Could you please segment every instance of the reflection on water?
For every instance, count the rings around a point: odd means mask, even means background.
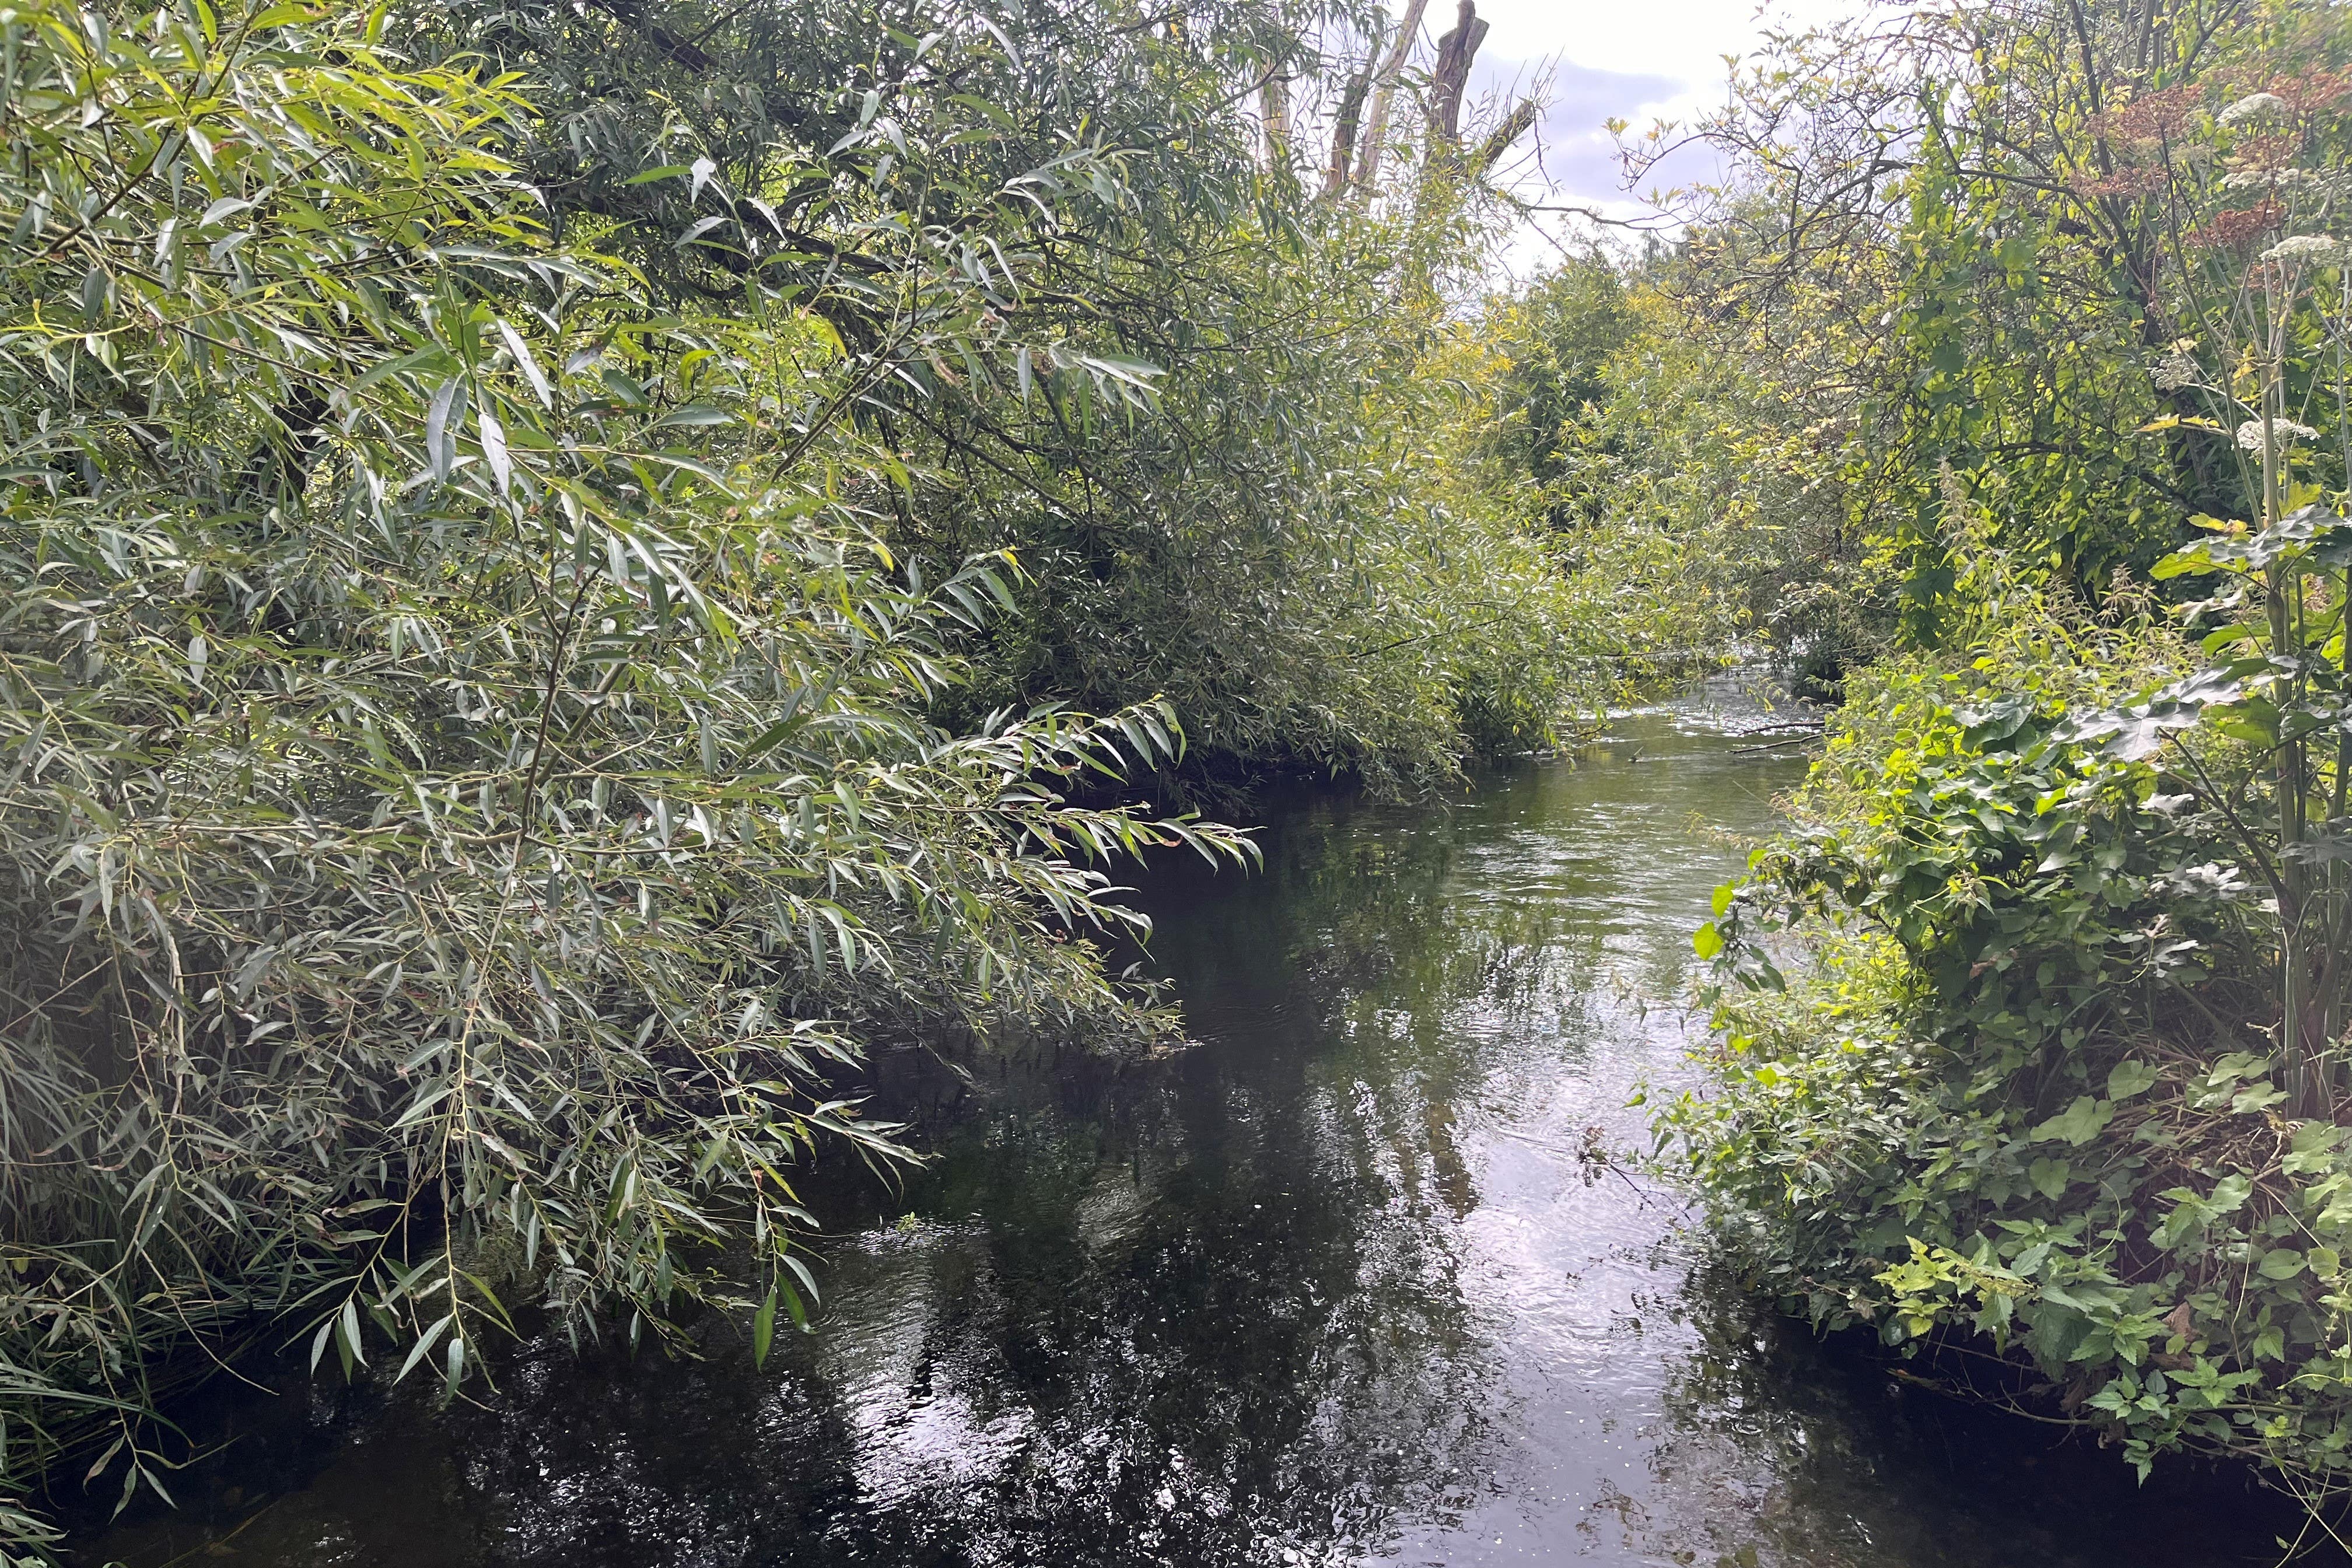
[[[1451,813],[1317,801],[1279,815],[1255,879],[1172,868],[1146,897],[1161,923],[1151,959],[1176,980],[1198,1047],[1123,1069],[1050,1058],[963,1078],[913,1052],[880,1065],[887,1093],[920,1116],[938,1157],[895,1194],[838,1172],[818,1327],[755,1370],[734,1329],[715,1324],[693,1363],[521,1346],[484,1405],[437,1409],[425,1390],[217,1392],[191,1425],[226,1447],[182,1479],[185,1514],[133,1521],[80,1548],[78,1562],[328,1564],[1289,1564],[1293,1563],[2075,1564],[2267,1563],[2282,1515],[2236,1481],[2183,1472],[2136,1492],[2117,1459],[1906,1391],[1866,1360],[1825,1350],[1706,1284],[1672,1199],[1598,1157],[1643,1139],[1633,1088],[1680,1075],[1689,931],[1801,765],[1741,752],[1723,728],[1755,717],[1724,695],[1624,721],[1641,747],[1501,776]]]

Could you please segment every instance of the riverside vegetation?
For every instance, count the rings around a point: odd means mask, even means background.
[[[1522,213],[1512,174],[1539,106],[1470,99],[1484,21],[1297,0],[958,9],[883,1],[518,7],[24,1],[0,7],[0,1557],[39,1562],[74,1491],[167,1497],[184,1448],[158,1405],[240,1353],[489,1392],[515,1315],[680,1352],[715,1318],[765,1352],[812,1299],[793,1166],[814,1149],[907,1157],[857,1104],[871,1047],[911,1039],[969,1057],[1037,1036],[1149,1052],[1181,1032],[1147,982],[1114,970],[1121,864],[1157,849],[1247,863],[1248,834],[1202,818],[1286,771],[1416,794],[1586,730],[1628,692],[1759,652],[1843,704],[1791,823],[1701,929],[1721,1032],[1706,1089],[1658,1107],[1661,1155],[1692,1180],[1748,1279],[1824,1327],[1869,1326],[1920,1375],[2118,1442],[2143,1471],[2172,1450],[2247,1456],[2326,1512],[2352,1463],[2351,679],[2352,489],[2352,33],[2335,11],[2275,0],[1959,5],[1777,38],[1708,121],[1626,143],[1636,176],[1695,137],[1721,154],[1723,185],[1665,195],[1672,227],[1562,258],[1530,285],[1480,298]]]
[[[369,7],[331,0],[26,0],[0,7],[0,1558],[39,1561],[77,1491],[166,1497],[186,1447],[157,1412],[164,1396],[239,1353],[483,1388],[513,1315],[652,1347],[725,1314],[764,1352],[811,1299],[793,1162],[824,1144],[888,1163],[907,1151],[858,1111],[854,1081],[877,1040],[981,1052],[1039,1031],[1129,1051],[1171,1040],[1174,1018],[1106,955],[1137,924],[1111,878],[1147,847],[1247,860],[1248,837],[1183,809],[1300,769],[1418,791],[1589,723],[1628,682],[1692,654],[1657,637],[1668,590],[1572,555],[1487,429],[1516,384],[1462,310],[1515,214],[1493,179],[1534,120],[1532,105],[1465,103],[1483,24],[1465,6],[1432,70],[1408,67],[1422,36],[1353,7],[1241,0],[1180,8],[1045,3],[1000,16],[921,4]]]
[[[1951,9],[1782,38],[1703,133],[1737,159],[1742,183],[1699,197],[1707,215],[1666,288],[1730,374],[1665,373],[1659,395],[1732,415],[1668,427],[1748,462],[1735,494],[1801,548],[1780,598],[1845,696],[1787,837],[1759,851],[1696,938],[1717,968],[1710,1087],[1659,1110],[1660,1153],[1694,1181],[1748,1279],[1822,1326],[1874,1330],[1917,1377],[2113,1443],[2144,1478],[2169,1453],[2241,1456],[2310,1504],[2309,1543],[2336,1530],[2352,1461],[2352,684],[2347,347],[2351,347],[2352,35],[2326,6],[2126,4]]]

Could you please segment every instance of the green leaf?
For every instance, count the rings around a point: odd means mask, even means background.
[[[2265,1252],[2257,1265],[2257,1270],[2263,1278],[2279,1281],[2294,1279],[2303,1273],[2306,1266],[2305,1255],[2300,1250],[2285,1247],[2276,1247]]]
[[[781,1289],[780,1285],[772,1286],[764,1301],[755,1314],[752,1335],[752,1346],[755,1366],[763,1366],[771,1348]]]
[[[734,416],[723,410],[704,405],[688,405],[675,410],[656,421],[650,427],[656,429],[669,427],[709,427],[730,426],[736,422]]]
[[[2063,1196],[2069,1184],[2071,1170],[2071,1163],[2062,1159],[2041,1158],[2033,1161],[2029,1170],[2029,1179],[2035,1189],[2047,1197],[2055,1200]]]
[[[2088,1142],[2104,1129],[2116,1113],[2112,1101],[2083,1096],[2074,1100],[2064,1111],[2042,1122],[2032,1131],[2031,1137],[2033,1142],[2063,1141],[2078,1147]]]
[[[527,342],[508,321],[501,318],[496,324],[517,365],[542,405],[551,410],[554,405],[551,387]]]
[[[478,433],[486,461],[490,468],[497,493],[502,497],[510,489],[512,481],[512,462],[507,445],[503,427],[486,405],[477,415]]]
[[[461,376],[452,376],[440,385],[428,406],[425,426],[425,447],[434,479],[446,483],[453,472],[456,461],[456,424],[461,416],[457,405],[465,389]]]
[[[394,1377],[394,1383],[401,1381],[429,1353],[434,1345],[455,1323],[454,1314],[446,1314],[431,1324],[415,1343]]]

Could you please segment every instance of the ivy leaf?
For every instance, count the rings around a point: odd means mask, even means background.
[[[2054,1200],[2061,1198],[2068,1186],[2071,1173],[2071,1163],[2065,1160],[2045,1158],[2034,1160],[2029,1170],[2029,1179],[2035,1189],[2046,1197]]]
[[[2231,1104],[2231,1113],[2240,1115],[2257,1114],[2284,1100],[2285,1091],[2266,1079],[2249,1086],[2233,1096]]]
[[[2107,1094],[2112,1100],[2120,1100],[2133,1097],[2145,1091],[2158,1081],[2159,1074],[2153,1066],[2135,1059],[2119,1062],[2110,1072],[2107,1083]]]
[[[2033,717],[2037,704],[2031,698],[2008,697],[1981,707],[1958,707],[1952,710],[1952,718],[1964,728],[1969,744],[1985,750],[2017,737]]]
[[[2307,1174],[2328,1170],[2335,1163],[2335,1152],[2346,1131],[2324,1121],[2304,1123],[2294,1135],[2290,1152],[2281,1160],[2283,1173],[2292,1175]]]

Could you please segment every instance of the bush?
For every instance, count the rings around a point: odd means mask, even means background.
[[[2199,727],[2177,705],[2201,675],[2126,702],[2129,684],[2180,673],[2188,650],[2159,629],[2103,626],[2076,609],[1995,584],[1964,668],[1924,658],[1875,670],[1853,697],[1787,838],[1761,851],[1697,938],[1720,974],[1711,1089],[1664,1107],[1659,1131],[1760,1287],[1824,1328],[1869,1327],[1901,1355],[1961,1370],[1952,1381],[2116,1439],[2143,1473],[2161,1452],[2185,1450],[2257,1458],[2313,1502],[2352,1475],[2352,1132],[2321,1105],[2299,1112],[2277,1044],[2280,909],[2237,830],[2270,750]]]
[[[820,1136],[890,1158],[890,1135],[824,1089],[825,1074],[878,1036],[1030,1023],[1157,1038],[1169,1022],[1106,976],[1088,930],[1136,920],[1107,899],[1106,858],[1154,844],[1243,853],[1233,833],[1064,799],[1073,784],[1173,762],[1181,738],[1156,703],[1097,721],[1048,708],[949,733],[924,715],[967,671],[958,647],[1011,602],[1018,567],[997,554],[931,578],[876,538],[855,499],[892,483],[887,458],[829,413],[910,353],[1011,356],[971,290],[933,282],[922,340],[857,350],[787,298],[754,313],[652,314],[624,261],[548,236],[502,152],[524,107],[503,83],[394,54],[376,14],[331,9],[103,11],[42,0],[0,14],[8,50],[0,204],[16,216],[0,283],[0,982],[10,1020],[0,1035],[0,1487],[15,1493],[56,1458],[167,1492],[149,1413],[173,1349],[288,1334],[308,1355],[467,1377],[520,1285],[574,1333],[659,1334],[698,1302],[742,1310],[760,1347],[807,1289],[789,1165]],[[0,1553],[47,1532],[13,1508],[0,1511]]]

